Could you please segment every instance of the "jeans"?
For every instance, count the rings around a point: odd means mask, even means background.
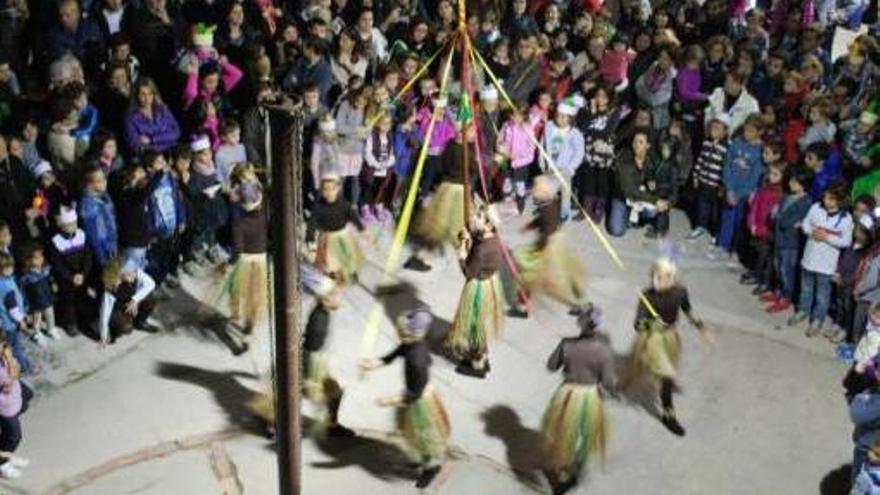
[[[344,182],[343,184],[346,197],[353,206],[357,206],[359,204],[361,191],[360,182],[360,176],[349,176],[343,178]]]
[[[729,253],[734,252],[741,241],[742,233],[742,225],[748,205],[748,196],[738,200],[735,206],[725,205],[722,211],[721,218],[721,225],[718,237],[717,245]]]
[[[0,449],[4,452],[14,453],[21,441],[22,437],[22,431],[20,421],[17,415],[9,417],[0,416]],[[9,461],[5,458],[0,460],[0,465],[4,464]]]
[[[21,339],[21,332],[17,329],[10,330],[4,329],[8,341],[12,350],[13,355],[18,362],[24,374],[29,374],[32,368],[31,363],[27,355]]]
[[[588,195],[583,196],[583,205],[587,213],[595,224],[600,224],[605,216],[606,204],[606,199],[603,197]]]
[[[780,280],[782,292],[782,296],[789,301],[793,301],[795,295],[797,272],[797,266],[799,250],[796,248],[783,248],[777,250],[775,254],[778,274]]]
[[[559,172],[565,183],[560,185],[561,197],[561,219],[568,219],[571,214],[572,184],[573,172],[560,169]],[[555,177],[558,182],[559,178]]]
[[[696,226],[701,227],[714,234],[717,233],[720,212],[721,200],[718,194],[718,190],[701,184],[697,191],[696,197],[697,205]]]
[[[801,279],[801,291],[799,305],[799,311],[810,316],[810,321],[820,324],[824,321],[828,311],[830,303],[831,287],[831,275],[822,274],[803,269]]]
[[[620,237],[624,235],[629,227],[629,219],[630,210],[625,201],[614,197],[611,201],[611,208],[607,218],[607,228],[608,232],[611,236]]]

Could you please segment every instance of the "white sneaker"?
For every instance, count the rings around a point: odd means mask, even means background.
[[[28,467],[31,461],[23,457],[16,456],[9,459],[9,464],[19,469]]]
[[[59,340],[63,338],[64,334],[64,333],[60,328],[56,326],[57,327],[52,327],[45,331],[53,340]]]
[[[42,333],[38,331],[37,333],[33,334],[32,339],[39,347],[43,348],[47,347],[48,342],[46,338]]]
[[[18,478],[22,476],[22,472],[17,468],[10,462],[8,462],[0,466],[0,477],[7,479],[14,479]]]

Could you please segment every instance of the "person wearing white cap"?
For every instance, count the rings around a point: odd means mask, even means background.
[[[219,264],[227,259],[226,253],[220,246],[217,239],[217,232],[228,224],[228,207],[225,196],[221,192],[223,186],[218,176],[209,139],[205,135],[195,139],[190,145],[193,152],[192,171],[189,183],[189,187],[193,200],[193,217],[192,221],[193,245],[196,261],[202,265],[213,264]]]
[[[572,126],[572,122],[577,113],[577,108],[564,102],[557,107],[556,115],[553,122],[548,122],[545,129],[543,146],[551,161],[547,163],[547,157],[541,154],[541,162],[542,168],[546,173],[551,174],[558,180],[562,179],[561,217],[563,221],[567,220],[571,213],[571,202],[572,178],[584,160],[585,152],[585,143],[583,133]]]
[[[446,459],[451,428],[449,414],[439,393],[431,386],[430,379],[431,353],[426,338],[433,318],[428,308],[421,306],[405,312],[395,320],[400,343],[393,351],[379,359],[365,359],[360,362],[361,370],[370,371],[389,364],[399,357],[404,360],[405,392],[401,394],[377,400],[380,406],[398,408],[398,428],[406,441],[413,459],[419,465],[419,475],[415,485],[419,488],[426,488],[440,471]]]
[[[83,311],[89,299],[87,291],[88,281],[92,271],[92,254],[86,241],[86,234],[77,225],[78,220],[76,210],[62,206],[54,220],[59,231],[51,237],[49,255],[58,287],[58,299],[55,305],[58,323],[70,335],[75,335],[80,329],[85,327],[86,319]]]
[[[495,145],[498,139],[499,131],[502,123],[498,91],[494,86],[487,86],[480,91],[480,100],[478,117],[480,156],[490,195],[495,193],[501,179],[498,167],[494,166]]]
[[[155,306],[155,299],[151,296],[156,286],[154,281],[148,274],[138,267],[138,260],[131,258],[124,259],[116,257],[105,267],[102,275],[104,288],[99,312],[98,327],[101,346],[106,346],[122,335],[130,333],[134,329],[154,334],[160,329],[148,320]]]
[[[331,173],[338,173],[339,153],[340,153],[335,121],[330,114],[326,114],[318,123],[318,131],[313,139],[310,157],[310,171],[315,193],[317,193],[320,188],[321,177]]]

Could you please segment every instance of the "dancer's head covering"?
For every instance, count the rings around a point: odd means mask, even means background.
[[[652,284],[654,288],[659,291],[665,290],[671,288],[675,283],[677,279],[677,268],[671,259],[665,257],[657,259],[654,263],[651,270]]]
[[[475,202],[476,209],[471,220],[470,231],[481,232],[490,230],[495,231],[500,224],[500,218],[496,210],[493,205],[486,204],[478,199]]]
[[[602,313],[600,309],[591,303],[588,303],[581,308],[581,312],[578,316],[577,322],[583,336],[593,336],[602,322]]]
[[[415,308],[407,311],[400,315],[397,319],[397,328],[398,334],[402,341],[407,342],[412,342],[424,339],[427,334],[431,324],[433,317],[428,307],[424,305],[420,305]]]
[[[559,184],[554,178],[549,175],[540,175],[534,178],[532,194],[536,201],[548,201],[554,198],[558,194]]]

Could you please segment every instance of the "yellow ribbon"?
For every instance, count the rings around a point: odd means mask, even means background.
[[[388,284],[391,279],[391,275],[397,266],[410,224],[414,208],[419,184],[437,119],[437,113],[432,108],[432,113],[420,151],[402,213],[396,229],[393,242],[383,272],[382,285]],[[376,304],[368,315],[367,326],[362,341],[361,356],[370,356],[378,337],[379,325],[382,315],[382,309],[381,304]],[[450,72],[452,59],[455,52],[453,43],[449,50],[449,55],[445,64],[440,87],[440,94],[444,96]]]

